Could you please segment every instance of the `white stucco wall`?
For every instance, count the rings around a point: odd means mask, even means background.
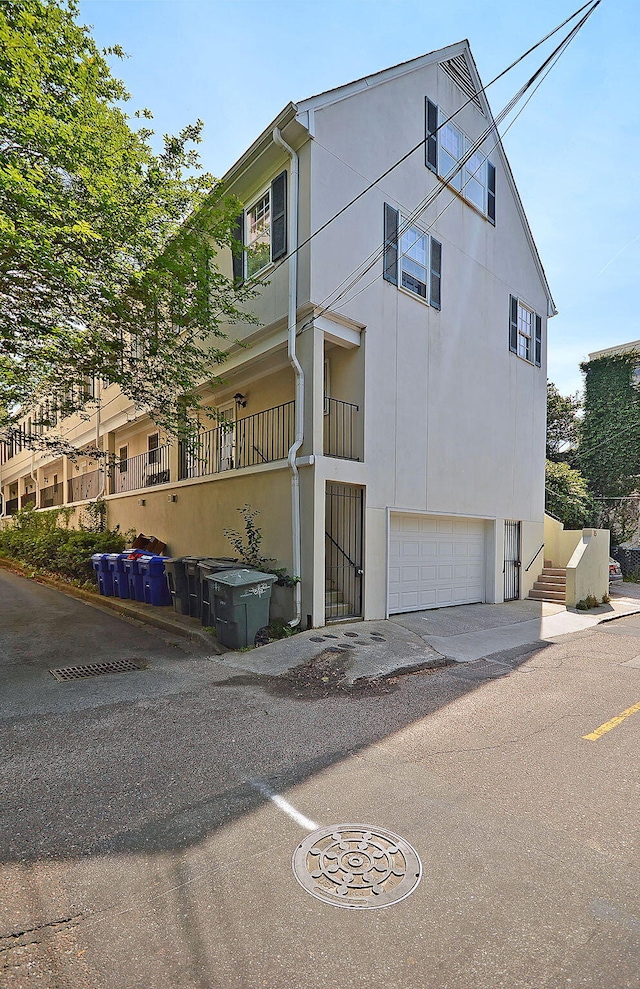
[[[341,314],[364,326],[364,482],[367,490],[367,546],[380,548],[386,508],[523,522],[523,564],[527,553],[533,556],[542,541],[546,391],[546,320],[548,297],[498,151],[488,139],[484,147],[497,168],[497,226],[446,189],[420,220],[443,245],[441,312],[383,280],[380,257],[348,296],[334,305]],[[315,111],[310,178],[312,227],[317,228],[424,137],[424,100],[426,95],[448,114],[464,102],[464,96],[438,66],[429,66]],[[336,288],[382,244],[384,202],[408,214],[438,182],[425,165],[422,147],[312,241],[311,300],[318,305],[330,304]],[[509,294],[517,295],[543,317],[542,368],[524,361],[509,351]],[[366,609],[369,617],[379,615],[385,598],[386,570],[377,550],[374,569],[366,567]],[[456,121],[472,139],[488,124],[485,117],[470,104]],[[488,581],[488,599],[500,599],[500,579],[497,570]],[[502,525],[493,525],[495,559],[502,553]]]

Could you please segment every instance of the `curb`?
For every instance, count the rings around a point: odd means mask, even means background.
[[[155,627],[168,632],[203,643],[209,650],[217,655],[223,655],[228,651],[209,635],[196,627],[190,628],[159,615],[139,611],[126,605],[122,600],[97,594],[56,579],[39,574],[30,575],[22,564],[7,558],[0,557],[0,569],[6,569],[25,579],[38,583],[80,600],[97,609],[117,614],[119,617]]]

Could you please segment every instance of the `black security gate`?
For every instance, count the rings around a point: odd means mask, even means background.
[[[521,546],[520,521],[505,520],[504,541],[504,565],[503,569],[504,579],[504,601],[518,600],[520,596],[520,574],[521,562],[520,558]]]
[[[363,489],[352,485],[333,483],[326,484],[325,565],[325,616],[327,621],[362,616],[362,584],[363,506]]]

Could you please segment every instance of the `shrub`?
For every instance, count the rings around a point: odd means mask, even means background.
[[[0,531],[0,554],[10,557],[36,569],[58,574],[66,578],[82,582],[90,581],[93,577],[91,554],[103,552],[122,552],[125,547],[125,539],[118,529],[99,531],[77,530],[69,528],[69,513],[65,509],[39,512],[28,506],[16,513],[10,525]]]

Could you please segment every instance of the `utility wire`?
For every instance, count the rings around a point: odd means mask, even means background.
[[[515,107],[522,97],[542,74],[541,82],[578,33],[601,1],[597,0],[587,13],[543,62],[539,68],[510,100],[480,136],[443,178],[438,178],[438,184],[399,226],[397,236],[398,240],[424,211],[429,207],[457,174],[462,170],[473,155],[479,150],[481,145]],[[320,317],[357,284],[384,254],[385,241],[349,274],[332,293],[323,300],[320,312],[314,313],[314,318]],[[350,276],[355,276],[349,285],[343,290],[339,291]],[[340,294],[330,303],[336,292]],[[451,117],[440,126],[448,122]]]
[[[483,93],[503,77],[576,17],[589,7],[592,7],[587,16],[591,14],[602,0],[589,0],[587,2],[541,39],[533,45],[485,85],[475,92],[453,113],[440,124],[433,133],[436,133]],[[425,137],[379,176],[368,184],[365,188],[304,240],[273,269],[267,274],[270,278],[277,269],[296,253],[306,246],[312,240],[365,195],[397,167],[418,150],[426,144],[426,133]],[[266,274],[255,280],[257,285],[268,276]]]

